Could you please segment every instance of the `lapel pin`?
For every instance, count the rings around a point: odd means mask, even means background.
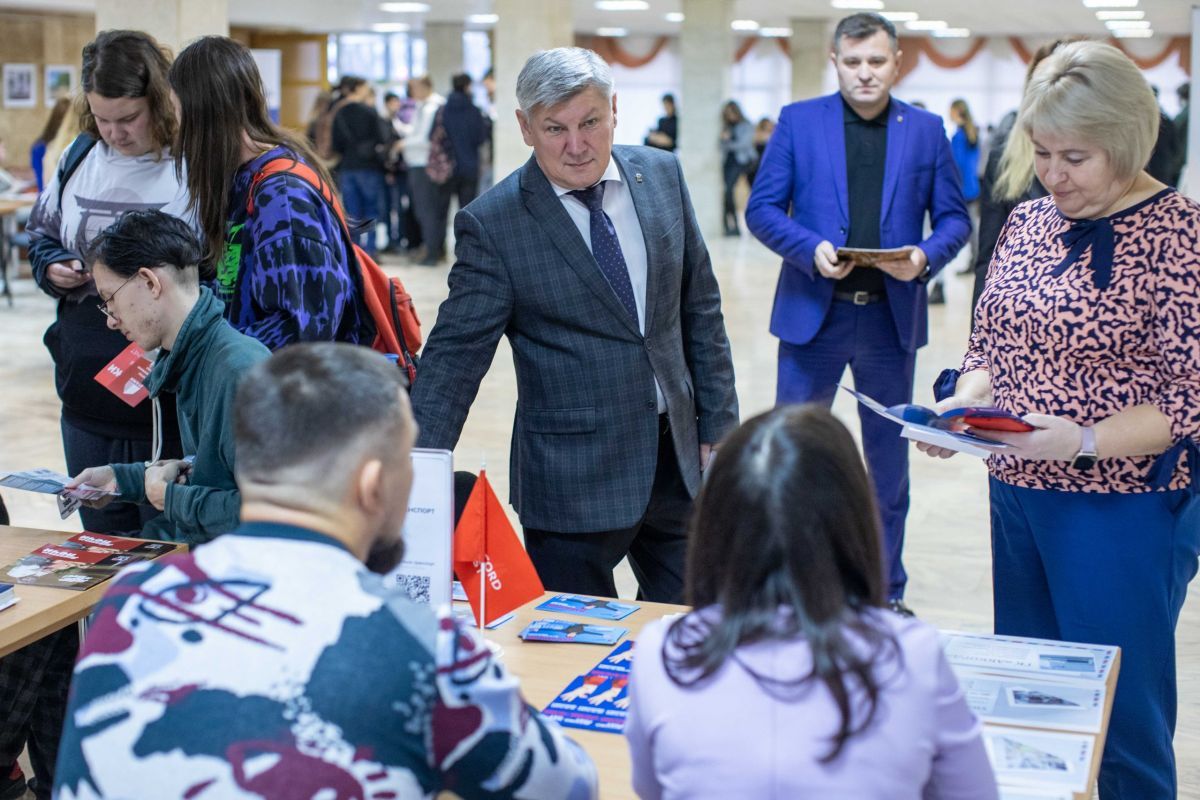
[[[904,119],[904,117],[901,113],[897,118],[897,122],[902,123]]]
[[[639,184],[643,182],[643,175],[640,173],[635,173],[635,181]]]

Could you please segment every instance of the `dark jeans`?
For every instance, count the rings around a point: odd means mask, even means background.
[[[438,245],[435,252],[431,244],[430,255],[435,258],[441,258],[444,254],[444,246],[451,199],[456,196],[459,210],[475,199],[478,193],[479,180],[477,176],[470,177],[455,175],[443,184],[431,184],[434,201],[431,224],[431,237],[429,241]]]
[[[639,585],[638,599],[653,602],[682,603],[684,567],[688,540],[687,527],[692,505],[692,499],[681,476],[669,429],[664,429],[659,439],[657,468],[649,502],[642,519],[633,527],[621,530],[581,533],[562,533],[524,528],[526,548],[547,591],[578,593],[606,597],[617,597],[612,571],[626,555]]]
[[[739,164],[733,154],[727,154],[723,164],[724,190],[724,209],[723,213],[725,232],[738,232],[738,224],[737,211],[734,196],[734,190],[739,179],[746,171],[746,165]]]
[[[389,249],[399,248],[405,238],[405,211],[408,205],[407,199],[408,191],[406,171],[399,171],[385,177],[386,223]]]
[[[61,428],[68,473],[73,476],[90,467],[119,463],[145,462],[152,457],[152,445],[149,441],[112,439],[85,431],[63,418]],[[80,508],[79,512],[84,528],[91,532],[117,534],[136,534],[151,520],[162,513],[148,504],[141,505],[119,502],[114,502],[102,509]],[[165,460],[182,458],[182,447],[178,441],[166,441],[161,455]]]
[[[370,223],[368,229],[356,235],[358,245],[373,255],[377,250],[375,222],[381,219],[381,206],[384,201],[385,187],[383,172],[379,170],[341,170],[338,174],[338,180],[346,212],[352,224]]]
[[[422,241],[430,254],[441,253],[444,249],[444,241],[440,242],[434,238],[435,210],[437,202],[435,194],[435,187],[426,174],[424,165],[410,167],[408,177],[411,207],[419,225]]]

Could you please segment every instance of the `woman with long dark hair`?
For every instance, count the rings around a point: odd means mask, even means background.
[[[330,340],[370,344],[375,333],[359,298],[357,268],[336,214],[315,184],[286,170],[256,182],[266,164],[281,159],[299,163],[315,173],[316,181],[332,191],[332,180],[306,141],[281,129],[269,117],[260,75],[249,49],[228,37],[210,36],[198,39],[180,53],[168,75],[180,109],[180,127],[176,157],[181,167],[186,164],[188,185],[204,237],[205,257],[202,274],[225,305],[225,316],[233,326],[274,350],[292,342]]]
[[[723,211],[724,231],[726,236],[736,236],[740,235],[734,192],[737,182],[750,168],[756,153],[754,146],[754,129],[736,101],[729,100],[722,109],[722,130],[719,144],[721,153],[724,183],[724,206]]]
[[[998,790],[980,736],[981,730],[941,652],[937,632],[925,624],[887,611],[878,517],[867,475],[850,433],[826,410],[816,406],[783,406],[746,422],[725,441],[696,502],[686,576],[687,599],[696,610],[674,621],[650,624],[640,635],[630,683],[631,701],[626,732],[632,757],[634,787],[641,798],[840,797],[896,799],[936,795],[964,799],[995,800]]]
[[[45,189],[44,174],[44,159],[48,145],[54,140],[65,118],[70,112],[72,105],[70,98],[66,97],[59,97],[56,101],[42,130],[30,149],[30,164],[34,173],[37,189],[39,193]]]

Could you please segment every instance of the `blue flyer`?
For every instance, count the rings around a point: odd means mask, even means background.
[[[592,671],[620,676],[625,676],[629,674],[632,663],[634,640],[626,640],[611,651]]]
[[[520,634],[520,638],[529,641],[564,642],[610,645],[616,643],[629,629],[616,627],[590,624],[554,619],[541,619],[531,622]]]
[[[629,703],[627,691],[628,678],[609,675],[597,672],[592,672],[586,675],[575,678],[567,688],[542,711],[545,715],[554,719],[562,726],[604,732],[619,733],[623,731]]]
[[[569,594],[559,594],[537,606],[538,610],[552,611],[610,620],[621,620],[640,608],[633,604],[608,599]]]

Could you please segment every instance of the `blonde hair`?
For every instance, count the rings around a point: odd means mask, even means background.
[[[998,167],[998,173],[992,192],[994,201],[1013,201],[1019,199],[1028,189],[1034,180],[1034,152],[1029,136],[1014,124],[1006,139]],[[1077,36],[1057,39],[1043,44],[1033,53],[1027,68],[1023,92],[1027,90],[1038,66],[1057,49],[1072,42],[1086,41],[1085,37]]]
[[[1023,98],[1016,125],[1029,137],[1035,130],[1080,137],[1104,150],[1117,179],[1130,180],[1147,165],[1158,134],[1159,109],[1152,91],[1136,65],[1115,47],[1098,42],[1084,41],[1065,45],[1054,52],[1037,68]]]

